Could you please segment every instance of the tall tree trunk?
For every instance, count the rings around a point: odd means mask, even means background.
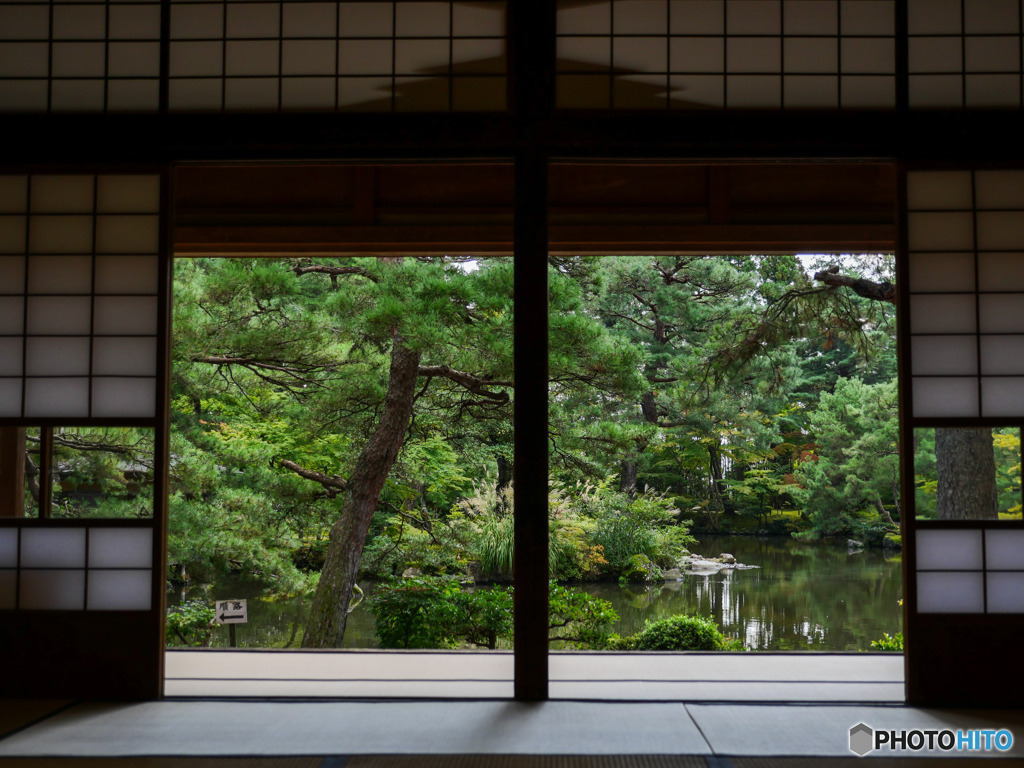
[[[340,646],[345,631],[348,608],[371,519],[377,507],[383,485],[396,459],[411,418],[420,355],[405,346],[396,332],[393,336],[388,385],[383,410],[375,430],[360,455],[348,481],[349,486],[341,515],[332,528],[324,566],[310,612],[302,647],[335,648]]]
[[[937,518],[942,519],[998,519],[998,498],[992,429],[985,427],[974,428],[964,427],[950,428],[935,428],[935,447],[937,478]]]
[[[724,513],[731,514],[735,514],[735,508],[728,495],[728,488],[723,478],[722,459],[721,453],[716,445],[708,444],[709,459],[709,463],[712,485],[712,489],[715,497],[718,501],[721,509]]]
[[[637,487],[638,466],[636,462],[628,459],[622,459],[620,466],[620,491],[631,496],[635,494]]]

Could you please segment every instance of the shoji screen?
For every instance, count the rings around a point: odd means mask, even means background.
[[[41,2],[29,0],[0,0],[0,111],[61,112],[154,111],[159,108],[161,5],[158,0],[98,0]]]
[[[445,111],[494,110],[505,109],[505,2],[239,2],[235,0],[172,1],[170,33],[170,110],[264,110]]]
[[[1021,0],[908,0],[909,62],[909,103],[911,108],[1021,108],[1022,98],[1022,6]]]
[[[828,109],[894,108],[896,104],[895,3],[888,0],[607,0],[591,2],[560,0],[558,8],[558,105],[563,108],[805,108]]]
[[[163,556],[162,469],[137,484],[138,504],[121,505],[118,517],[108,517],[91,501],[65,511],[50,504],[50,490],[56,495],[73,470],[48,464],[51,439],[70,445],[93,427],[132,427],[163,440],[162,422],[165,370],[159,361],[166,351],[168,268],[163,174],[149,173],[0,174],[0,428],[27,428],[27,443],[44,469],[38,478],[35,503],[26,491],[28,517],[19,509],[0,509],[0,649],[11,654],[24,644],[44,643],[52,649],[44,662],[5,667],[0,694],[30,696],[34,682],[45,681],[57,695],[156,696],[160,689]],[[166,451],[149,442],[150,466],[167,465]]]
[[[903,298],[904,378],[903,449],[906,455],[904,533],[909,599],[906,629],[911,665],[908,669],[909,701],[970,704],[975,698],[996,706],[981,670],[985,659],[1009,657],[1024,624],[1024,521],[1020,520],[1021,487],[1003,482],[997,493],[971,492],[970,476],[995,472],[997,485],[1003,471],[1019,472],[1019,431],[1024,422],[1024,170],[909,171],[906,180],[906,255]],[[1015,452],[1016,469],[991,464],[1001,439]],[[948,505],[948,512],[921,519],[927,494]],[[940,486],[928,490],[926,442],[936,441],[931,462]],[[949,669],[948,676],[923,675],[914,670]],[[944,441],[946,458],[939,460],[939,441]]]

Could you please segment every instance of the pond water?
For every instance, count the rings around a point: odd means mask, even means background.
[[[727,635],[740,638],[751,650],[870,650],[870,641],[902,630],[902,610],[898,603],[902,596],[900,554],[873,550],[850,552],[845,543],[799,542],[783,537],[703,536],[693,550],[709,558],[728,551],[744,564],[759,566],[749,570],[724,570],[712,575],[689,575],[681,582],[644,586],[607,583],[576,585],[611,602],[621,618],[613,630],[624,636],[640,631],[646,622],[681,613],[711,615]],[[234,579],[205,590],[208,599],[247,598],[250,623],[236,627],[239,647],[299,647],[307,605],[301,599],[276,599],[265,596],[262,587]],[[372,616],[360,605],[350,613],[344,647],[376,648]],[[222,626],[214,632],[213,646],[228,645],[228,629]],[[186,593],[191,598],[203,598],[205,589],[195,586]],[[168,594],[169,605],[178,602],[183,595]],[[369,595],[373,585],[362,586]]]

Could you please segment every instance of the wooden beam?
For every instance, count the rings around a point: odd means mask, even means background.
[[[23,517],[25,506],[25,429],[18,427],[0,427],[0,517]]]

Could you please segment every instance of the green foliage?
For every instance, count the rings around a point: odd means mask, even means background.
[[[382,648],[452,648],[456,646],[456,630],[462,613],[453,598],[460,593],[457,582],[445,579],[411,578],[392,584],[381,586],[367,601],[368,608],[375,617],[377,637]]]
[[[871,642],[871,648],[882,651],[904,652],[903,634],[900,632],[892,636],[887,633],[883,633],[882,639]]]
[[[598,648],[605,647],[610,636],[611,625],[620,618],[608,601],[594,597],[582,591],[561,586],[552,580],[549,584],[549,641],[557,647],[580,648]]]
[[[215,609],[204,601],[198,600],[190,600],[179,606],[173,607],[168,609],[165,625],[166,641],[168,645],[180,645],[208,647],[214,627]]]
[[[654,622],[647,622],[645,628],[640,632],[627,638],[616,638],[611,641],[610,647],[617,650],[671,651],[714,650],[735,650],[743,647],[725,636],[710,617],[683,615],[677,615]]]

